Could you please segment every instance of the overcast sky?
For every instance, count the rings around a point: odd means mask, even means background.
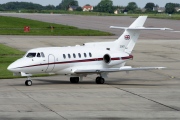
[[[128,6],[126,5],[130,2],[136,2],[139,7],[143,8],[146,4],[146,3],[151,2],[152,2],[159,5],[160,7],[164,7],[166,3],[170,2],[175,3],[179,3],[180,5],[180,0],[112,0],[114,4],[115,5],[124,6]],[[20,1],[27,2],[31,2],[40,4],[44,6],[46,5],[50,5],[49,4],[57,6],[60,2],[61,3],[62,0],[0,0],[0,4],[6,3],[8,2],[17,1],[22,2]],[[80,6],[84,6],[86,4],[90,4],[94,6],[98,4],[101,0],[76,0],[78,1]]]

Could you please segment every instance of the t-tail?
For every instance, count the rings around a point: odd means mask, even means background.
[[[120,29],[124,29],[125,30],[123,34],[115,41],[116,45],[117,46],[115,46],[117,50],[128,53],[128,54],[132,54],[131,53],[139,37],[141,29],[142,30],[171,30],[173,29],[165,28],[147,28],[143,27],[145,22],[147,18],[147,16],[140,16],[128,27],[123,27],[111,26],[110,28]]]

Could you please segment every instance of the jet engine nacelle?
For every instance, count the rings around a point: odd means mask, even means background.
[[[133,56],[126,53],[121,54],[123,53],[114,53],[112,54],[105,54],[103,57],[103,59],[104,63],[111,66],[120,64],[124,62],[126,61],[124,60],[132,59],[133,57]]]

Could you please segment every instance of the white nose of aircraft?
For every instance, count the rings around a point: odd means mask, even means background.
[[[16,61],[9,65],[7,69],[8,70],[14,73],[16,72],[20,72],[19,69],[22,64],[22,59],[21,61],[20,59]]]
[[[7,70],[12,71],[10,72],[15,72],[17,67],[15,62],[14,62],[8,66]]]

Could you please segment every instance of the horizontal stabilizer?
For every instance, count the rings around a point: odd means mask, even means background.
[[[145,70],[160,70],[166,68],[164,67],[141,67],[133,68],[130,66],[123,66],[125,67],[117,68],[111,68],[97,69],[86,69],[82,70],[78,69],[80,70],[75,70],[74,73],[80,74],[84,74],[88,73],[86,74],[91,73],[98,73],[109,72],[107,73],[111,72],[115,72],[126,71],[130,71]]]
[[[153,28],[139,27],[133,28],[125,27],[111,26],[110,27],[110,28],[117,29],[131,30],[172,30],[174,29],[166,28]]]

